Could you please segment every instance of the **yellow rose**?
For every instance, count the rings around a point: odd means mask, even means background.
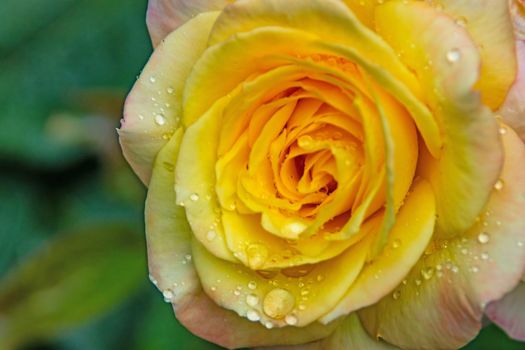
[[[126,101],[124,122],[119,132],[124,155],[149,190],[146,205],[146,229],[151,277],[184,325],[199,336],[228,348],[293,345],[315,349],[436,349],[460,348],[478,333],[486,306],[517,286],[525,270],[525,147],[514,128],[523,134],[523,90],[516,86],[506,97],[524,57],[516,58],[517,46],[507,0],[439,0],[429,1],[365,0],[285,0],[203,1],[149,0],[148,25],[156,49]],[[511,3],[516,22],[521,19],[522,2]],[[517,319],[515,336],[524,336],[525,321]],[[499,316],[504,301],[488,305]]]

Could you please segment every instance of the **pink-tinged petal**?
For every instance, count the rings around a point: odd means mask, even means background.
[[[517,340],[525,341],[525,282],[521,282],[514,290],[506,295],[501,299],[488,305],[485,313],[493,322],[505,330],[506,333],[511,337]]]
[[[504,121],[515,130],[522,140],[525,142],[525,41],[519,41],[516,43],[518,63],[518,74],[515,82],[508,94],[504,103],[499,111]]]
[[[288,345],[303,344],[327,337],[336,329],[340,322],[336,321],[328,325],[323,325],[315,323],[305,327],[291,327],[268,329],[258,323],[251,322],[231,311],[222,308],[213,302],[204,292],[189,296],[179,304],[174,306],[175,313],[179,321],[193,333],[198,336],[219,345],[230,349],[246,347],[252,347],[276,345]]]
[[[152,281],[162,292],[167,302],[177,303],[187,294],[197,293],[200,289],[200,283],[192,262],[188,257],[191,252],[191,241],[192,233],[185,216],[184,209],[176,205],[174,186],[174,168],[182,136],[182,129],[178,129],[168,143],[160,152],[156,160],[146,202],[145,212],[146,235],[148,247],[148,259],[150,274]]]
[[[218,11],[233,1],[225,0],[149,0],[147,12],[147,24],[151,39],[155,48],[158,44],[173,31],[194,17],[201,13],[212,11]]]
[[[514,55],[514,39],[512,22],[510,17],[507,0],[434,0],[433,2],[437,9],[444,12],[453,18],[459,27],[464,27],[477,45],[481,56],[480,78],[475,87],[481,92],[483,102],[493,109],[498,108],[503,101],[514,79],[516,72],[516,63]]]
[[[196,17],[171,34],[154,52],[128,97],[124,107],[124,117],[121,127],[118,131],[124,156],[138,176],[145,184],[149,183],[154,160],[158,152],[167,142],[174,131],[178,127],[182,111],[181,105],[182,95],[186,80],[195,63],[205,49],[210,30],[217,17],[217,13],[206,13]]]
[[[359,318],[356,314],[350,314],[336,330],[336,331],[326,338],[322,340],[306,344],[296,346],[274,347],[261,348],[257,350],[334,350],[338,349],[359,350],[394,350],[398,348],[381,340],[371,337],[363,327]]]
[[[372,334],[383,337],[387,341],[402,348],[435,349],[451,349],[461,347],[476,335],[480,328],[483,309],[487,303],[498,299],[514,288],[521,278],[525,269],[525,146],[512,130],[503,126],[505,131],[502,137],[505,151],[505,161],[499,182],[492,192],[490,199],[477,223],[462,236],[452,239],[433,242],[408,276],[393,292],[378,303],[359,312],[364,326]]]
[[[479,76],[481,62],[477,48],[466,31],[455,23],[450,17],[423,2],[406,2],[392,0],[376,8],[375,17],[377,29],[388,43],[398,52],[402,53],[401,58],[417,75],[426,93],[425,97],[442,127],[444,146],[439,156],[429,157],[422,146],[418,171],[420,175],[431,182],[437,199],[437,205],[439,236],[452,237],[465,231],[472,226],[478,214],[486,204],[493,185],[497,180],[502,165],[502,150],[498,133],[498,125],[491,111],[483,105],[475,86]],[[397,26],[391,26],[394,20]]]

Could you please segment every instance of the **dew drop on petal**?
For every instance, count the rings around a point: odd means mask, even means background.
[[[485,232],[481,232],[478,236],[478,240],[481,244],[485,244],[489,242],[490,238],[489,234]]]
[[[211,230],[207,232],[206,237],[208,241],[212,241],[216,238],[217,234],[216,231],[212,230]]]
[[[166,91],[167,91],[168,94],[173,94],[174,93],[174,89],[172,87],[168,87]]]
[[[192,193],[190,196],[190,200],[196,202],[194,201],[198,201],[200,197],[199,196],[197,193]]]
[[[429,280],[433,277],[434,273],[434,268],[432,267],[426,267],[421,270],[421,274],[422,276],[425,280]]]
[[[446,55],[446,58],[449,63],[454,63],[458,61],[461,57],[461,53],[458,48],[454,48],[450,50],[449,50]]]
[[[394,300],[398,300],[400,298],[401,294],[402,293],[398,290],[397,290],[393,292],[392,296]]]
[[[284,269],[281,271],[284,275],[288,277],[295,278],[303,277],[307,275],[314,269],[314,265],[303,265],[301,266],[293,267]]]
[[[250,307],[255,307],[259,302],[259,297],[254,294],[250,294],[246,296],[246,301],[247,305],[252,306]]]
[[[162,114],[156,114],[154,118],[155,123],[160,126],[164,125],[166,123],[166,119],[165,118]]]
[[[297,324],[298,322],[298,318],[294,315],[286,315],[285,318],[285,323],[291,326],[293,326]]]
[[[392,243],[392,247],[395,249],[399,248],[401,245],[401,240],[397,239],[395,239]]]
[[[291,312],[295,304],[295,299],[293,295],[287,290],[279,288],[275,288],[266,294],[263,301],[263,310],[265,314],[274,319],[281,319]]]
[[[481,259],[484,260],[488,260],[489,258],[489,254],[486,252],[485,252],[481,254]]]
[[[250,244],[246,249],[246,253],[248,264],[250,268],[256,270],[262,268],[265,264],[268,258],[268,251],[267,247],[261,244]]]
[[[174,296],[173,290],[167,289],[162,292],[164,299],[165,302],[171,302],[171,301]]]
[[[152,75],[149,79],[149,80],[151,83],[155,83],[156,82],[156,78],[153,76]]]
[[[248,320],[255,322],[259,321],[260,320],[260,316],[258,312],[255,310],[249,310],[246,315]]]
[[[502,190],[504,185],[504,184],[503,180],[499,179],[498,179],[496,183],[494,185],[494,189],[498,191]]]
[[[248,288],[252,290],[255,290],[257,287],[257,285],[255,281],[250,281],[248,284]]]

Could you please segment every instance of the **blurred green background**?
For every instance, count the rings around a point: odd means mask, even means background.
[[[178,324],[169,305],[164,303],[161,294],[148,282],[142,217],[145,190],[122,159],[116,137],[124,97],[152,51],[144,22],[147,0],[0,0],[0,350],[27,349],[96,350],[219,349],[193,336]],[[525,344],[512,341],[495,326],[489,325],[467,349],[525,349]]]

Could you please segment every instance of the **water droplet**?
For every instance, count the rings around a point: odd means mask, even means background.
[[[257,270],[256,272],[262,277],[266,279],[270,279],[276,276],[278,272],[277,271],[269,270]]]
[[[153,285],[157,286],[158,282],[154,277],[154,276],[150,274],[149,277],[150,280]]]
[[[267,329],[272,329],[274,326],[272,322],[269,321],[264,324]]]
[[[454,63],[458,61],[461,57],[461,53],[458,48],[454,48],[450,50],[449,50],[446,55],[446,58],[449,63]]]
[[[185,258],[187,261],[191,261],[192,257],[190,254],[186,254],[185,257]]]
[[[518,247],[523,247],[524,245],[525,244],[521,241],[518,241],[517,244]]]
[[[398,300],[400,298],[401,294],[402,293],[398,290],[397,290],[393,292],[392,296],[394,300]]]
[[[152,75],[149,79],[149,80],[151,83],[155,83],[156,82],[156,78],[153,76]]]
[[[421,285],[422,281],[420,279],[416,279],[415,282],[416,285],[419,286]]]
[[[477,266],[473,266],[471,269],[472,272],[475,273],[479,272],[479,268]]]
[[[392,247],[395,249],[399,248],[401,245],[401,240],[397,239],[395,239],[392,243]]]
[[[466,248],[462,248],[461,251],[461,252],[463,255],[467,255],[468,254],[468,250]]]
[[[255,307],[259,302],[259,297],[254,294],[250,294],[246,296],[246,301],[247,305],[252,306],[250,307]]]
[[[295,299],[293,295],[287,290],[279,288],[276,288],[267,293],[264,298],[263,303],[263,310],[265,314],[274,319],[281,319],[287,315],[293,308],[295,304]]]
[[[209,289],[213,292],[214,292],[218,289],[214,286],[213,286]]]
[[[489,242],[490,238],[489,234],[485,232],[481,232],[478,236],[478,240],[481,244],[485,244]]]
[[[217,234],[216,231],[212,230],[211,230],[207,232],[206,237],[208,241],[212,241],[216,238]]]
[[[265,264],[267,260],[268,256],[268,251],[267,247],[261,244],[250,244],[246,249],[246,253],[249,267],[255,270],[262,268]]]
[[[489,258],[489,254],[486,252],[485,252],[481,254],[481,259],[484,260],[488,260]]]
[[[298,309],[302,311],[304,311],[306,308],[307,307],[303,304],[299,304]]]
[[[171,302],[171,301],[174,296],[173,290],[167,289],[162,292],[164,299],[165,302]]]
[[[293,222],[286,224],[282,229],[282,231],[285,235],[295,237],[302,233],[307,227],[308,226],[301,222]]]
[[[252,290],[255,290],[257,287],[257,285],[255,281],[250,281],[248,284],[248,288]]]
[[[504,184],[503,180],[499,179],[498,179],[496,183],[494,185],[494,189],[498,191],[502,190],[502,189],[504,185]]]
[[[166,119],[165,118],[162,114],[156,114],[154,118],[155,123],[160,126],[164,125],[166,123]]]
[[[453,273],[458,273],[459,272],[459,268],[457,266],[453,266],[451,269]]]
[[[317,275],[316,279],[319,283],[320,282],[324,280],[324,276],[322,275]]]
[[[422,276],[425,280],[429,280],[433,277],[434,273],[434,268],[432,267],[426,267],[421,270],[421,274]]]
[[[463,17],[458,17],[460,18],[457,18],[455,22],[458,26],[465,27],[466,27],[467,23],[467,19]]]
[[[294,267],[284,269],[281,271],[285,276],[295,278],[303,277],[307,275],[314,269],[314,265],[304,265],[300,266]]]
[[[198,201],[200,197],[199,196],[197,193],[192,193],[189,198],[191,199],[189,200],[196,202],[194,201]]]
[[[168,87],[166,91],[167,91],[168,94],[173,94],[174,93],[174,89],[172,87]]]
[[[499,134],[501,135],[505,135],[507,133],[507,129],[504,127],[500,127],[499,130]]]
[[[292,315],[286,315],[285,318],[285,323],[291,326],[293,326],[297,324],[298,322],[298,318],[296,316]]]
[[[258,312],[255,310],[249,310],[246,315],[248,320],[255,322],[259,321],[260,320],[260,316]]]
[[[236,296],[240,296],[241,293],[240,290],[236,290],[238,289],[234,290],[233,294]]]
[[[144,116],[141,114],[138,115],[139,120],[144,120]]]

